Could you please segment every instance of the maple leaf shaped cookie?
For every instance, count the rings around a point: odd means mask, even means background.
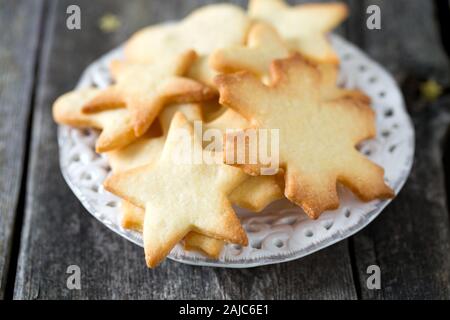
[[[147,264],[150,268],[155,266],[169,253],[171,249],[191,231],[195,231],[222,240],[243,245],[247,244],[247,236],[234,212],[228,199],[228,194],[247,178],[246,174],[240,169],[222,164],[210,164],[180,163],[174,161],[176,157],[186,153],[187,149],[192,148],[196,141],[192,127],[181,113],[177,113],[173,119],[161,158],[156,164],[144,166],[125,172],[112,175],[105,182],[105,188],[111,192],[133,203],[145,208],[145,217],[143,230],[144,246]],[[180,134],[181,127],[186,134]]]
[[[98,95],[100,91],[97,89],[90,88],[73,91],[65,94],[56,100],[53,106],[53,118],[57,123],[82,128],[94,128],[102,131],[96,143],[96,151],[100,153],[105,152],[124,147],[137,139],[134,133],[131,116],[128,110],[124,109],[109,110],[93,114],[84,114],[81,109],[85,103]]]
[[[83,107],[84,113],[91,113],[113,108],[119,108],[125,106],[130,111],[136,136],[142,136],[148,129],[162,108],[169,103],[178,102],[196,102],[210,99],[216,95],[215,91],[206,86],[187,78],[181,77],[196,58],[195,52],[190,50],[172,59],[162,59],[156,63],[152,64],[128,63],[119,68],[115,67],[121,72],[116,72],[117,82],[101,92]]]
[[[275,60],[289,57],[293,53],[284,42],[275,29],[269,25],[264,23],[257,23],[250,29],[246,46],[235,46],[218,50],[210,57],[211,65],[218,71],[224,73],[230,73],[245,70],[249,71],[257,75],[266,83],[270,80],[269,74],[271,62]],[[348,96],[356,98],[368,103],[370,100],[365,94],[358,90],[346,89],[337,86],[338,69],[336,65],[327,63],[321,63],[317,65],[321,75],[321,91],[323,98],[331,100]]]
[[[320,75],[316,68],[302,59],[298,54],[290,58],[276,61],[272,65],[271,75],[273,83],[269,86],[262,84],[256,76],[248,72],[241,72],[229,75],[221,75],[216,78],[220,93],[220,102],[234,109],[252,121],[255,127],[270,129],[279,129],[279,162],[285,173],[285,196],[298,205],[312,218],[317,218],[324,210],[335,209],[340,205],[336,189],[337,181],[350,189],[362,200],[367,201],[377,198],[393,197],[393,192],[385,183],[383,178],[384,170],[359,153],[355,147],[358,143],[375,135],[375,124],[374,113],[369,106],[356,99],[347,98],[324,102],[320,94]],[[259,174],[253,170],[252,174]]]
[[[287,42],[291,48],[297,50],[303,55],[309,59],[317,62],[338,63],[339,59],[333,49],[326,36],[329,31],[330,31],[343,21],[348,16],[348,10],[346,5],[342,3],[323,3],[303,4],[295,6],[289,6],[282,0],[250,0],[248,9],[250,17],[260,21],[264,21],[273,25]]]

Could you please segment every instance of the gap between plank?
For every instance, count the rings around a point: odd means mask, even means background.
[[[12,242],[10,250],[10,255],[7,272],[4,299],[7,300],[12,300],[14,292],[16,273],[21,243],[22,227],[26,204],[27,193],[28,167],[28,163],[30,154],[32,125],[34,112],[34,105],[35,103],[39,77],[41,56],[44,39],[47,28],[47,20],[46,22],[48,6],[47,0],[42,0],[42,5],[40,14],[38,38],[35,50],[33,72],[33,83],[31,93],[29,112],[27,117],[25,141],[25,148],[22,166],[23,170],[22,172],[18,203],[12,232]]]
[[[348,248],[349,254],[353,280],[355,292],[356,292],[357,299],[360,300],[362,299],[362,295],[360,282],[359,275],[357,267],[355,250],[354,245],[353,237],[348,238]]]
[[[354,0],[346,0],[347,4],[351,10],[350,17],[346,23],[345,31],[345,35],[351,42],[355,43],[358,47],[364,48],[364,34],[362,30],[365,25],[364,21],[365,15],[365,10],[366,6],[364,1]],[[350,260],[350,265],[351,269],[354,288],[356,295],[357,299],[362,300],[361,280],[356,261],[356,255],[353,236],[348,238],[348,249]]]

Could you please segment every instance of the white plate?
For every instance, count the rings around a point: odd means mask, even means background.
[[[324,248],[350,236],[369,224],[386,206],[391,200],[378,200],[367,203],[359,202],[349,191],[340,189],[341,204],[339,210],[324,212],[317,221],[308,219],[301,209],[284,199],[273,203],[260,214],[252,214],[240,208],[235,208],[249,237],[249,246],[244,248],[227,244],[218,260],[211,260],[197,253],[184,251],[180,246],[174,247],[168,258],[185,263],[196,265],[223,267],[244,268],[288,261],[302,257]],[[372,98],[377,117],[377,138],[361,144],[361,150],[372,160],[385,168],[386,181],[398,193],[407,179],[413,162],[414,146],[414,131],[409,117],[405,109],[402,95],[396,83],[387,71],[351,44],[338,36],[332,35],[332,42],[342,60],[340,80],[342,85],[350,88],[357,87]],[[120,225],[120,216],[119,199],[103,189],[102,182],[109,172],[109,167],[105,158],[95,153],[94,148],[97,132],[90,130],[82,130],[60,126],[58,133],[61,169],[66,181],[88,211],[110,229],[142,247],[142,238],[139,233],[123,229]],[[110,79],[107,66],[111,60],[122,56],[122,48],[117,48],[97,60],[86,69],[77,88],[91,86],[105,87],[110,83]]]

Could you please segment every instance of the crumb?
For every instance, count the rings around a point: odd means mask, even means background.
[[[118,16],[113,14],[108,13],[108,14],[103,15],[99,20],[99,28],[105,33],[110,33],[115,31],[120,28],[121,24],[121,22]]]

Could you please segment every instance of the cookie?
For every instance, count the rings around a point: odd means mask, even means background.
[[[126,106],[130,113],[134,127],[135,135],[139,137],[143,135],[151,125],[158,114],[165,105],[175,102],[193,102],[211,99],[215,96],[215,92],[208,87],[190,79],[181,77],[196,58],[195,51],[189,50],[173,58],[161,58],[158,62],[151,64],[129,63],[122,65],[116,63],[115,70],[116,83],[102,91],[96,96],[85,104],[83,108],[83,112],[88,113],[92,113],[108,109]]]
[[[242,245],[247,245],[247,236],[234,212],[227,195],[247,178],[246,174],[237,168],[222,164],[213,165],[209,164],[179,163],[181,155],[185,155],[196,141],[192,127],[181,113],[177,113],[173,118],[167,139],[160,159],[155,165],[148,165],[110,176],[104,183],[106,189],[126,200],[145,208],[145,213],[143,232],[146,260],[148,267],[154,267],[169,253],[171,249],[192,230],[217,239]],[[202,147],[197,145],[197,149]]]
[[[191,78],[200,82],[208,86],[212,89],[215,89],[214,78],[218,73],[210,66],[209,59],[209,55],[203,55],[198,58],[192,65],[187,72],[187,77]]]
[[[158,160],[164,147],[166,136],[154,137],[148,135],[144,135],[132,143],[122,148],[110,151],[106,153],[113,172],[119,172],[127,170],[150,163],[156,163]]]
[[[337,85],[339,69],[337,65],[326,63],[322,63],[316,65],[321,77],[321,95],[324,100],[331,100],[343,98],[348,98],[360,100],[364,104],[370,104],[372,100],[368,96],[361,91],[357,89],[352,89],[342,88]]]
[[[128,40],[125,46],[125,55],[126,59],[134,62],[153,62],[158,59],[163,55],[174,53],[179,53],[191,49],[195,50],[199,55],[209,54],[217,49],[229,46],[234,44],[243,43],[249,24],[249,20],[244,12],[240,7],[230,4],[223,3],[204,6],[192,12],[179,23],[169,23],[145,28],[139,31]]]
[[[216,78],[220,93],[220,103],[232,108],[250,120],[257,128],[278,129],[280,138],[279,149],[279,159],[281,167],[285,173],[285,197],[303,208],[311,218],[316,218],[325,210],[335,209],[340,205],[336,189],[337,182],[351,189],[363,202],[378,198],[388,198],[394,195],[393,190],[383,181],[384,170],[357,151],[355,146],[363,140],[374,137],[376,132],[374,113],[369,105],[357,99],[345,98],[328,101],[321,97],[320,71],[297,54],[289,58],[273,62],[271,70],[271,86],[266,86],[253,74],[246,71],[228,75],[221,75]],[[252,174],[259,174],[252,165]],[[245,163],[242,168],[249,170]]]
[[[125,45],[125,59],[132,62],[153,62],[158,61],[160,57],[174,54],[178,54],[187,50],[192,49],[198,53],[200,57],[192,66],[188,72],[188,76],[201,82],[206,84],[213,85],[213,78],[215,74],[212,69],[208,67],[208,57],[210,53],[219,48],[227,47],[236,44],[243,43],[249,24],[249,20],[245,13],[240,7],[229,4],[215,4],[202,7],[194,11],[180,22],[175,24],[165,24],[156,26],[148,27],[137,32]]]
[[[348,15],[348,7],[343,3],[318,3],[302,4],[294,6],[289,6],[282,0],[250,0],[249,3],[248,13],[250,17],[258,21],[263,21],[274,26],[281,35],[288,43],[290,48],[299,52],[308,59],[316,62],[325,63],[338,63],[339,59],[327,38],[327,33],[340,24]]]
[[[258,212],[264,209],[270,203],[283,197],[282,189],[280,187],[279,177],[274,176],[251,176],[239,186],[231,193],[229,198],[233,204],[254,212]],[[221,116],[210,122],[205,124],[205,129],[219,129],[224,134],[231,129],[240,129],[247,128],[251,125],[250,122],[235,111],[231,109],[226,109]]]
[[[170,52],[179,52],[190,49],[192,47],[185,47],[180,50],[177,47],[177,41],[173,42],[169,40],[172,34],[177,33],[179,23],[161,23],[163,24],[153,25],[139,30],[131,36],[125,44],[124,51],[125,58],[127,62],[136,63],[154,63],[162,54],[166,54]],[[153,56],[152,48],[156,49]]]
[[[89,101],[98,95],[100,91],[97,89],[89,88],[74,91],[64,94],[56,100],[53,106],[53,117],[56,122],[63,125],[67,125],[80,128],[93,128],[101,130],[100,135],[96,143],[96,151],[100,153],[109,151],[124,147],[137,139],[134,133],[130,112],[126,109],[121,109],[109,110],[93,114],[83,114],[82,109],[86,102]]]
[[[141,208],[136,206],[130,202],[122,199],[121,203],[121,207],[122,215],[121,224],[123,228],[139,232],[139,233],[143,233],[143,223],[145,214],[145,210]]]
[[[203,120],[205,123],[210,122],[214,120],[226,111],[225,110],[229,109],[223,106],[219,104],[218,99],[216,100],[211,100],[207,102],[203,102],[201,103],[202,109]]]
[[[292,52],[277,32],[271,25],[264,23],[256,23],[251,28],[247,37],[246,45],[236,45],[217,50],[210,56],[210,64],[215,70],[221,73],[230,73],[245,70],[252,72],[262,78],[268,76],[271,62],[276,59],[287,58]]]
[[[183,249],[190,251],[198,251],[204,254],[213,259],[218,259],[223,248],[225,244],[223,241],[208,237],[196,232],[190,232],[185,236],[183,243]]]
[[[108,159],[113,172],[120,172],[132,169],[143,165],[156,163],[160,158],[165,142],[170,123],[175,112],[182,112],[190,121],[201,120],[202,116],[200,106],[196,104],[175,104],[167,107],[163,110],[159,116],[159,120],[162,133],[160,136],[155,136],[150,133],[138,138],[137,140],[123,148],[117,149],[107,153]]]
[[[224,246],[224,242],[195,232],[189,232],[183,240],[184,249],[192,251],[198,251],[206,255],[211,258],[218,258]],[[130,202],[123,200],[121,206],[123,215],[121,222],[123,228],[134,230],[141,233],[143,232],[143,227],[145,214],[145,210],[132,204]]]
[[[257,23],[250,29],[246,46],[235,46],[217,50],[211,57],[211,64],[218,72],[225,73],[230,73],[245,70],[249,71],[261,78],[266,84],[269,80],[269,74],[271,62],[277,59],[286,58],[295,52],[289,49],[287,45],[274,28],[267,24],[263,23]],[[321,88],[322,96],[326,99],[332,100],[344,97],[350,97],[360,99],[366,103],[370,103],[370,98],[358,90],[341,88],[337,85],[338,73],[338,66],[331,63],[319,63],[317,66],[320,72],[321,78]]]
[[[162,136],[154,136],[147,134],[139,138],[133,143],[121,149],[107,153],[108,158],[111,168],[114,173],[122,172],[145,165],[157,163],[161,155],[171,120],[176,112],[182,112],[189,121],[202,120],[200,105],[194,104],[186,104],[184,105],[173,105],[165,108],[159,116],[161,124]],[[207,255],[212,258],[217,258],[221,251],[224,245],[223,241],[215,239],[194,232],[190,232],[185,238],[183,242],[186,249],[199,251]],[[135,230],[142,233],[145,211],[141,208],[123,199],[122,204],[122,217],[121,222],[123,228]]]

